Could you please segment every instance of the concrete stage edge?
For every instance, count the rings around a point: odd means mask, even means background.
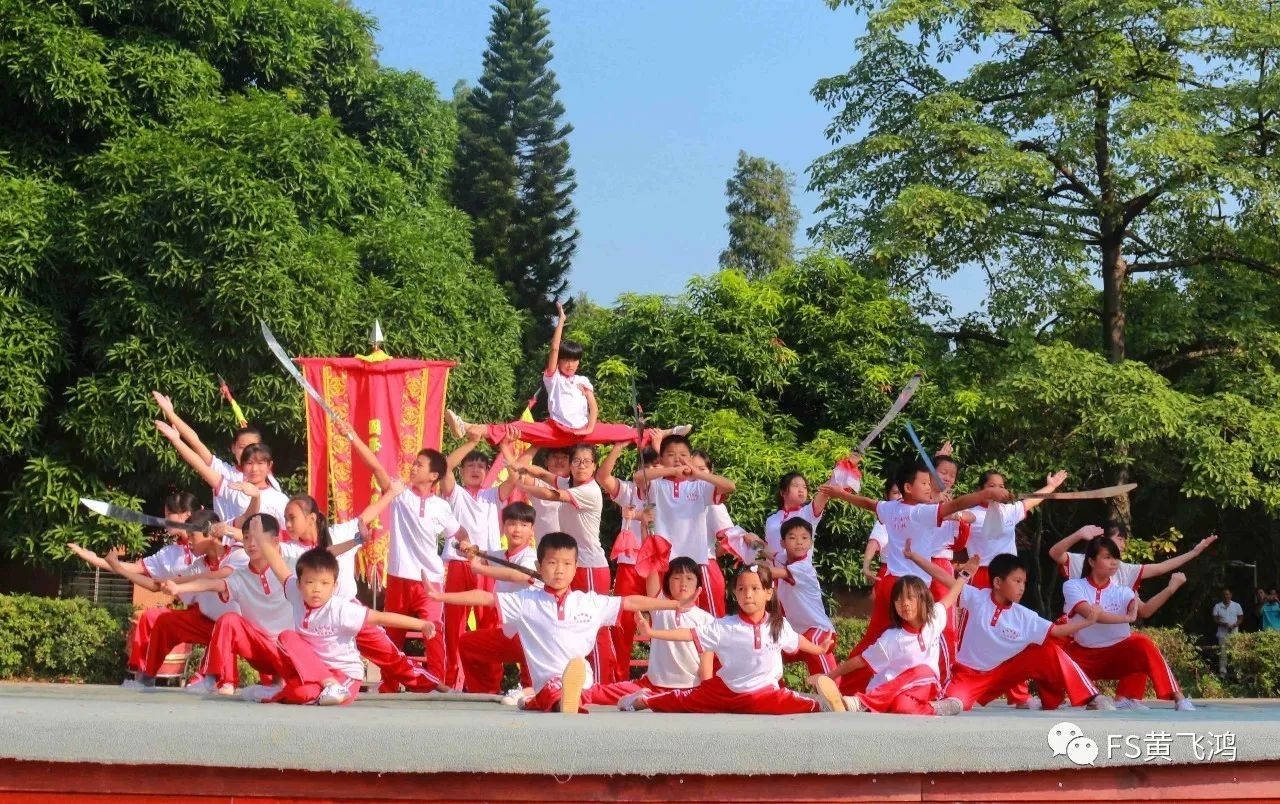
[[[1280,799],[1280,701],[1210,701],[1195,713],[1175,713],[1165,705],[1146,713],[1018,712],[1001,705],[948,719],[836,714],[786,717],[626,714],[602,709],[581,717],[521,713],[482,699],[434,700],[429,696],[372,697],[343,708],[265,706],[230,700],[207,700],[175,690],[130,692],[108,687],[0,684],[0,802],[194,801],[615,800],[685,801],[768,800],[1215,800]],[[1074,722],[1102,751],[1092,767],[1077,768],[1064,756],[1054,756],[1046,738],[1051,727],[1062,721]],[[1234,736],[1236,760],[1197,759],[1190,734],[1200,735],[1204,748],[1228,731]],[[1106,756],[1107,735],[1132,736],[1144,749],[1144,757]],[[1169,759],[1147,756],[1154,745],[1168,747]]]

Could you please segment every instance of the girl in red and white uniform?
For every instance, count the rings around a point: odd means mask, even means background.
[[[1175,574],[1166,589],[1144,603],[1131,588],[1115,581],[1120,562],[1120,551],[1114,542],[1104,537],[1091,542],[1084,558],[1084,576],[1064,583],[1064,614],[1074,620],[1096,615],[1096,622],[1078,631],[1067,647],[1068,654],[1094,680],[1122,680],[1140,673],[1150,679],[1158,698],[1173,701],[1178,712],[1195,710],[1192,701],[1184,696],[1173,674],[1156,645],[1146,635],[1132,632],[1131,625],[1138,617],[1150,617],[1185,581],[1185,575]],[[1116,709],[1146,709],[1143,704],[1126,696],[1117,695]]]
[[[215,508],[225,515],[227,523],[242,528],[247,519],[257,513],[267,513],[282,523],[288,499],[272,482],[272,453],[268,446],[260,442],[249,445],[242,450],[237,468],[244,479],[237,481],[227,478],[202,458],[193,448],[185,443],[177,429],[168,423],[156,420],[154,424],[184,460],[213,490]]]
[[[645,503],[639,496],[634,481],[616,478],[613,474],[616,463],[627,444],[615,443],[595,474],[602,491],[621,508],[621,525],[609,555],[616,563],[613,594],[620,597],[647,594],[646,580],[637,571],[637,561],[647,531],[646,518],[651,522],[651,514],[645,510]],[[636,613],[624,610],[619,616],[617,626],[611,629],[614,645],[615,666],[614,681],[623,682],[630,680],[630,661],[636,628]],[[644,461],[649,464],[657,460],[657,454],[651,448],[644,448]]]
[[[970,550],[983,556],[981,565],[971,582],[972,587],[979,589],[991,589],[988,567],[991,559],[998,555],[1018,555],[1016,528],[1043,499],[1032,497],[1010,503],[989,503],[972,507],[968,511],[973,517],[968,544]],[[978,489],[1007,487],[1004,475],[995,471],[987,471],[982,476]],[[1045,485],[1036,493],[1045,494],[1054,492],[1069,475],[1064,471],[1058,471],[1047,476]]]
[[[924,581],[915,575],[904,575],[896,580],[890,595],[893,626],[882,633],[874,643],[860,654],[852,656],[827,675],[835,680],[852,671],[869,668],[874,674],[865,691],[844,698],[845,706],[852,711],[923,715],[955,715],[962,709],[957,702],[937,701],[942,687],[938,671],[947,610],[955,605],[967,580],[979,564],[976,553],[952,582],[947,594],[935,603]],[[921,568],[932,562],[913,551],[909,539],[902,550],[907,559]]]
[[[704,565],[701,585],[709,590],[705,600],[712,608],[707,610],[714,617],[721,617],[727,613],[723,606],[726,597],[725,578],[717,559],[719,555],[727,553],[734,556],[742,564],[751,563],[751,559],[743,555],[732,545],[742,545],[745,539],[753,538],[733,522],[723,501],[709,507],[707,511],[707,530],[708,558]],[[696,470],[711,473],[715,472],[714,463],[708,453],[702,450],[694,450],[691,454],[691,462]]]
[[[813,539],[810,522],[800,517],[793,517],[782,524],[784,554],[778,557],[782,563],[772,567],[778,597],[788,623],[813,644],[831,644],[831,651],[823,654],[805,654],[803,658],[811,675],[831,672],[836,667],[835,648],[835,629],[826,611],[818,574],[813,564]],[[784,654],[784,661],[794,661],[801,658],[799,653]]]
[[[1008,499],[1008,493],[1002,489],[989,489],[942,502],[931,502],[935,497],[930,474],[923,463],[904,464],[895,474],[894,483],[902,494],[902,500],[878,500],[854,494],[835,484],[828,484],[822,488],[829,497],[846,501],[873,512],[886,527],[888,543],[881,553],[881,559],[886,569],[873,590],[873,610],[865,636],[850,653],[851,657],[858,655],[876,641],[892,623],[893,611],[891,599],[895,585],[900,577],[914,576],[928,587],[933,578],[903,555],[904,544],[910,539],[921,555],[936,556],[955,536],[947,518],[977,504]],[[873,674],[866,666],[841,678],[841,688],[846,696],[866,690]],[[941,599],[945,593],[936,586],[931,590],[935,599]]]
[[[821,490],[810,500],[808,482],[800,472],[789,472],[781,477],[778,484],[777,497],[779,508],[767,517],[764,527],[764,541],[772,555],[781,556],[783,552],[781,527],[784,522],[794,517],[805,519],[816,533],[830,496]]]
[[[637,710],[647,709],[658,712],[736,713],[745,714],[797,714],[844,708],[834,683],[815,676],[816,697],[795,692],[780,686],[784,652],[827,653],[832,647],[831,643],[815,645],[795,632],[781,616],[770,569],[764,565],[753,565],[738,573],[733,592],[740,612],[696,627],[650,631],[651,638],[693,643],[697,653],[712,652],[722,665],[714,676],[691,689],[628,697],[627,704]]]

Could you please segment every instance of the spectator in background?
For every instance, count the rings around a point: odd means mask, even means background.
[[[1228,637],[1239,630],[1239,626],[1243,617],[1243,610],[1239,603],[1232,600],[1232,594],[1230,589],[1224,588],[1221,601],[1213,606],[1213,615],[1217,629],[1217,639],[1219,646],[1219,675],[1225,677],[1227,661],[1225,646]]]
[[[1280,631],[1280,596],[1277,589],[1272,589],[1269,594],[1264,595],[1262,604],[1259,613],[1260,630],[1267,630]]]

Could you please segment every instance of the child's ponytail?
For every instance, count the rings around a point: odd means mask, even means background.
[[[289,503],[297,503],[302,509],[304,514],[314,515],[316,522],[316,548],[327,549],[333,544],[329,532],[327,518],[320,510],[314,498],[308,494],[297,494],[290,498]]]

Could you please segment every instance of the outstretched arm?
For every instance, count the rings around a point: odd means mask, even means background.
[[[553,332],[550,344],[550,349],[547,363],[544,372],[546,376],[550,376],[557,370],[558,364],[558,356],[564,328],[566,317],[563,306],[558,300],[556,303],[557,323]]]
[[[829,653],[835,645],[835,639],[829,636],[823,643],[813,643],[804,636],[800,636],[798,640],[799,652],[808,653],[814,655],[823,655]]]
[[[154,424],[161,433],[173,446],[186,463],[216,492],[224,478],[204,460],[189,446],[185,443],[177,430],[168,423],[156,420]]]
[[[652,597],[641,595],[629,595],[622,598],[622,609],[631,612],[637,612],[663,610],[686,611],[691,607],[697,595],[684,600],[672,600],[664,598]]]
[[[1066,565],[1069,559],[1067,554],[1072,546],[1078,542],[1090,540],[1101,535],[1105,532],[1102,528],[1095,525],[1085,525],[1052,545],[1049,550],[1049,557],[1056,563],[1060,565]]]
[[[114,548],[105,556],[105,562],[111,571],[125,578],[137,586],[153,592],[160,591],[160,584],[144,573],[119,561],[119,551]]]
[[[152,395],[169,424],[175,428],[184,442],[193,450],[206,465],[211,465],[213,461],[213,455],[203,443],[197,434],[175,411],[170,398],[158,391],[153,390]]]
[[[1098,616],[1101,611],[1099,607],[1090,607],[1084,619],[1070,619],[1067,623],[1059,624],[1052,626],[1049,631],[1050,636],[1057,639],[1065,639],[1085,628],[1098,622]]]
[[[1140,602],[1138,609],[1139,616],[1144,619],[1149,618],[1165,604],[1186,581],[1186,576],[1182,573],[1174,573],[1166,587],[1149,600]]]
[[[692,476],[696,479],[703,480],[709,483],[715,487],[720,497],[725,498],[732,494],[736,489],[736,484],[731,480],[727,478],[709,471],[695,469]]]
[[[473,555],[470,559],[470,565],[473,572],[484,577],[515,583],[527,584],[534,580],[529,576],[511,568],[491,564],[486,561],[482,555]]]
[[[114,571],[105,559],[99,556],[94,552],[82,547],[75,543],[68,543],[67,548],[74,554],[90,565],[100,570],[110,571]],[[134,562],[121,562],[120,565],[138,572],[142,572],[142,561],[136,561]]]
[[[1036,492],[1038,494],[1046,494],[1054,492],[1068,476],[1068,472],[1060,470],[1047,476],[1045,485]],[[1040,498],[1033,497],[1024,500],[1023,503],[1025,511],[1029,512],[1046,500]]]
[[[497,603],[496,594],[480,589],[451,593],[445,593],[429,588],[426,593],[430,599],[444,603],[448,605],[467,606],[496,607]]]
[[[228,588],[224,579],[206,574],[185,578],[170,579],[160,582],[159,586],[162,591],[175,596],[182,593],[207,592],[225,593]]]
[[[694,642],[694,631],[688,628],[664,629],[652,629],[647,619],[639,616],[636,620],[636,638],[642,641],[648,639],[659,639],[667,641]]]
[[[829,498],[841,500],[875,513],[879,501],[874,499],[852,493],[834,484],[827,483],[820,487],[820,492]]]
[[[367,614],[366,623],[387,628],[401,629],[408,631],[420,631],[425,639],[431,639],[435,633],[435,625],[429,621],[398,614],[370,609]]]
[[[1211,535],[1201,540],[1191,551],[1155,564],[1143,564],[1142,577],[1146,579],[1162,576],[1180,568],[1201,554],[1218,539],[1217,535]]]
[[[999,488],[987,488],[949,500],[944,500],[939,503],[939,516],[945,518],[957,512],[990,502],[1006,502],[1010,496],[1007,490]]]
[[[386,509],[406,488],[405,484],[397,477],[389,481],[388,485],[382,487],[382,492],[377,500],[370,503],[359,516],[360,525],[367,528],[379,518]]]

